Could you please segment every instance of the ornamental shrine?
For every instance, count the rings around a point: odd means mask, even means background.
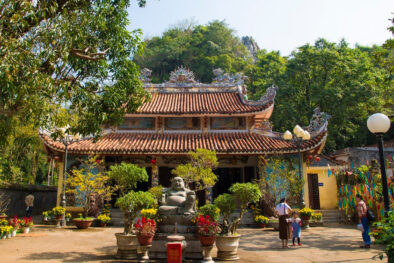
[[[264,95],[257,101],[248,100],[246,87],[243,82],[244,77],[240,74],[234,75],[225,73],[220,69],[214,70],[215,79],[209,84],[203,84],[196,81],[192,72],[181,67],[171,73],[169,81],[161,84],[150,84],[150,70],[146,69],[142,70],[141,79],[143,86],[151,95],[151,100],[140,106],[136,112],[126,114],[124,123],[118,127],[104,128],[104,135],[95,143],[92,138],[86,138],[68,145],[68,161],[71,165],[79,156],[98,155],[105,160],[106,167],[124,160],[145,167],[150,177],[149,182],[138,186],[142,191],[159,184],[165,187],[170,187],[171,170],[180,164],[188,161],[187,152],[200,148],[215,150],[218,156],[219,166],[214,172],[218,175],[218,181],[212,190],[213,197],[225,192],[235,182],[249,182],[258,177],[258,156],[283,155],[297,155],[298,147],[295,142],[283,140],[282,133],[272,131],[269,119],[273,112],[276,87],[269,87]],[[327,134],[327,115],[316,109],[308,127],[304,127],[311,135],[311,139],[302,143],[299,148],[303,156],[320,153],[324,145]],[[64,160],[65,146],[60,142],[52,140],[49,135],[42,133],[41,137],[49,156]],[[58,165],[59,169],[59,191],[62,184],[62,165]]]

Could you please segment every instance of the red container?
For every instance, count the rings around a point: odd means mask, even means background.
[[[216,236],[199,236],[199,239],[202,246],[211,246],[215,243],[216,239]]]
[[[143,235],[137,234],[137,236],[139,244],[144,246],[152,244],[153,239],[154,235]]]

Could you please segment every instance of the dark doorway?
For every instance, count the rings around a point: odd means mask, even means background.
[[[174,168],[166,167],[159,167],[159,184],[167,188],[171,186],[171,181],[170,181],[173,176],[172,177],[171,170]]]
[[[137,191],[147,191],[151,188],[152,176],[152,168],[150,167],[145,167],[146,171],[147,171],[148,177],[149,178],[147,182],[141,182],[137,183]]]
[[[244,181],[245,183],[249,182],[253,182],[253,181],[255,178],[255,167],[251,166],[249,166],[244,168]]]
[[[213,188],[213,198],[215,198],[219,195],[224,193],[228,193],[228,190],[232,184],[239,182],[242,182],[242,178],[241,169],[244,169],[242,168],[219,168],[214,171],[214,172],[218,177],[218,181]]]
[[[319,186],[318,181],[318,175],[316,174],[308,174],[309,201],[311,210],[312,209],[320,209]]]

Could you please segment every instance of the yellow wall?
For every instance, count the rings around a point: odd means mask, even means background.
[[[308,179],[307,174],[318,174],[318,183],[323,183],[323,186],[319,186],[320,209],[336,209],[338,205],[337,190],[336,178],[333,174],[328,177],[328,167],[308,167],[304,166],[304,177],[305,181],[304,192],[306,206],[309,207],[309,200]],[[333,169],[334,167],[330,167]]]

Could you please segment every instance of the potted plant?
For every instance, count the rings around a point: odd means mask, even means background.
[[[258,227],[263,228],[265,228],[268,222],[269,222],[269,218],[262,215],[257,215],[254,217],[254,221],[257,223]]]
[[[16,236],[16,234],[18,230],[19,228],[20,230],[20,220],[18,220],[17,216],[15,216],[9,220],[9,226],[10,224],[13,228],[12,236]]]
[[[309,226],[309,222],[311,217],[313,213],[313,210],[309,208],[305,208],[307,207],[304,208],[299,211],[299,213],[303,222],[303,226],[304,225],[306,229],[307,229],[311,228]]]
[[[116,204],[124,213],[124,229],[123,233],[115,233],[118,248],[117,253],[117,258],[128,259],[133,259],[137,258],[137,254],[136,250],[138,246],[138,241],[136,236],[132,230],[132,221],[136,216],[137,211],[143,208],[149,208],[142,205],[140,201],[149,202],[152,200],[155,202],[151,194],[147,195],[138,194],[132,191],[127,193],[127,191],[135,189],[137,186],[138,182],[148,182],[149,177],[145,169],[133,164],[125,163],[110,166],[110,169],[107,173],[111,180],[114,180],[119,190],[120,196],[117,200]],[[134,204],[140,209],[135,210]]]
[[[109,222],[110,222],[111,218],[106,214],[102,214],[98,216],[97,219],[98,220],[101,227],[106,227]]]
[[[59,221],[62,219],[63,215],[64,214],[66,210],[61,206],[57,206],[52,209],[52,213],[58,222]]]
[[[156,231],[156,223],[154,219],[148,219],[143,216],[142,215],[142,220],[138,219],[136,224],[135,225],[136,234],[138,239],[139,244],[143,246],[146,246],[151,244]]]
[[[73,220],[76,226],[82,229],[90,227],[90,226],[95,218],[91,216],[91,212],[94,211],[94,204],[97,200],[104,201],[109,201],[113,192],[114,192],[116,188],[108,184],[110,177],[105,173],[97,172],[99,173],[94,173],[95,170],[100,170],[99,166],[104,161],[100,161],[96,156],[91,156],[84,162],[80,169],[73,169],[72,174],[67,180],[67,188],[66,192],[73,194],[79,198],[76,198],[78,204],[84,208],[83,217],[75,218]]]
[[[45,211],[42,213],[44,222],[47,222],[49,218],[48,211]]]
[[[257,184],[251,183],[236,183],[231,186],[229,190],[232,194],[224,194],[220,195],[215,199],[214,204],[220,209],[220,213],[222,216],[222,221],[220,225],[221,229],[221,233],[216,240],[216,244],[218,251],[217,259],[222,260],[235,260],[239,259],[237,252],[240,236],[237,232],[238,225],[242,219],[248,205],[253,202],[258,202],[262,194]],[[237,201],[239,205],[239,216],[230,220],[230,215],[235,211]]]
[[[117,199],[116,204],[124,213],[124,233],[116,233],[115,235],[117,239],[117,247],[118,245],[117,257],[124,259],[137,259],[137,254],[138,240],[133,227],[133,221],[136,217],[139,210],[152,207],[156,203],[153,195],[148,192],[139,191],[139,192],[131,191],[124,196]]]
[[[27,217],[23,217],[23,218],[20,222],[21,229],[25,234],[29,233],[33,225],[33,222],[30,216],[29,218]]]
[[[69,222],[70,221],[72,216],[71,217],[71,213],[68,213],[64,216],[66,217],[66,221]]]
[[[216,239],[216,235],[219,233],[220,229],[218,225],[215,220],[208,215],[200,215],[196,217],[197,227],[197,231],[201,245],[204,246],[211,246],[215,243]]]

